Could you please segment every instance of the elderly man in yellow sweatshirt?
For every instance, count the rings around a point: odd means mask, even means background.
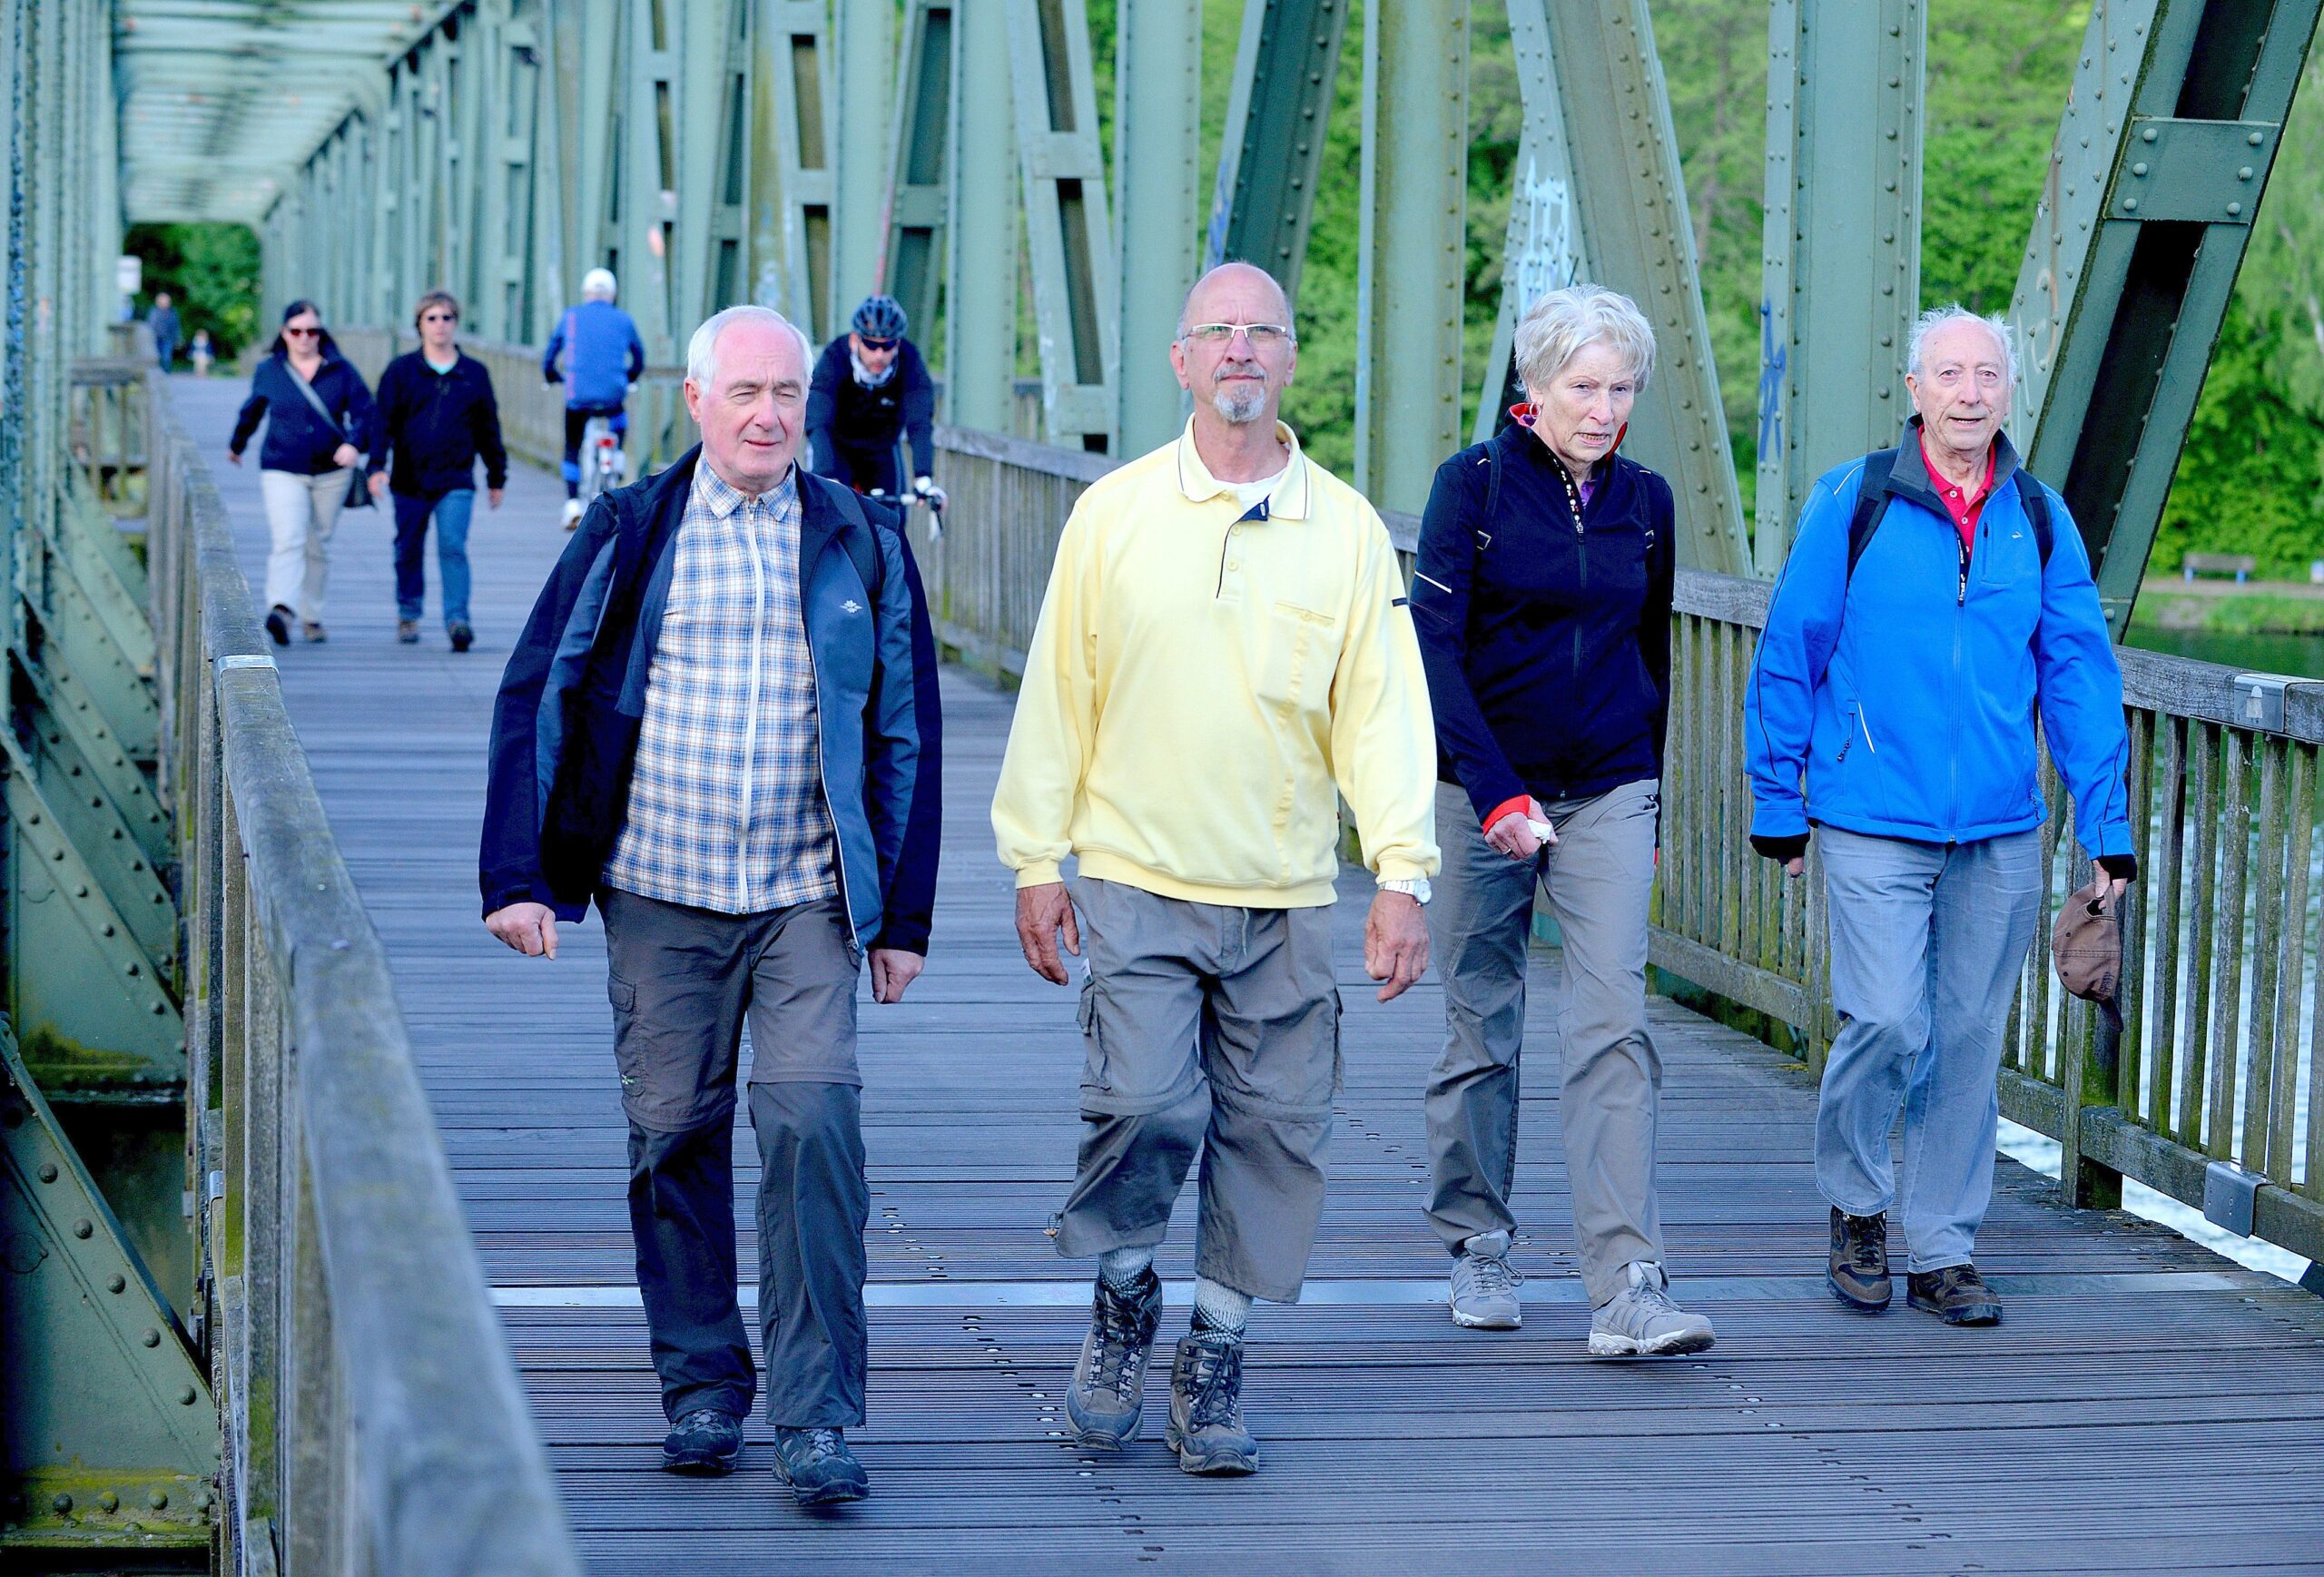
[[[1365,966],[1385,1001],[1418,981],[1428,961],[1422,906],[1440,859],[1432,827],[1435,750],[1421,656],[1393,547],[1378,515],[1361,496],[1306,458],[1275,414],[1296,362],[1288,302],[1274,280],[1255,266],[1232,262],[1208,272],[1189,293],[1170,354],[1194,414],[1177,441],[1123,466],[1088,488],[1065,527],[1029,657],[992,813],[1001,860],[1017,872],[1017,930],[1029,964],[1048,981],[1069,983],[1060,952],[1087,953],[1078,1012],[1087,1048],[1078,1178],[1056,1224],[1062,1254],[1099,1258],[1092,1320],[1068,1396],[1068,1412],[1084,1447],[1116,1448],[1137,1435],[1162,1289],[1151,1263],[1196,1153],[1201,1150],[1195,1317],[1175,1355],[1166,1439],[1189,1474],[1249,1474],[1258,1455],[1239,1408],[1243,1329],[1252,1299],[1296,1300],[1321,1214],[1342,1010],[1332,968],[1330,913],[1338,866],[1337,793],[1345,795],[1378,887],[1366,925]]]

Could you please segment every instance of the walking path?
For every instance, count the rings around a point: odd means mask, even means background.
[[[986,818],[1009,702],[961,675],[946,675],[948,806],[933,958],[905,1005],[862,1010],[872,1202],[872,1424],[856,1435],[875,1497],[840,1514],[805,1516],[773,1480],[763,1424],[734,1478],[684,1481],[655,1472],[662,1424],[635,1290],[600,929],[567,927],[555,964],[517,959],[478,924],[474,862],[490,705],[512,637],[564,540],[554,478],[520,467],[503,510],[475,517],[476,651],[450,654],[431,599],[421,647],[396,646],[387,514],[346,516],[337,533],[328,644],[280,652],[284,691],[337,835],[390,953],[422,1073],[584,1549],[600,1572],[993,1571],[1953,1572],[2122,1572],[2206,1565],[2314,1567],[2324,1513],[2324,1304],[2131,1217],[2053,1209],[2054,1185],[2007,1161],[1979,1257],[2009,1306],[1999,1329],[1956,1331],[1902,1307],[1877,1320],[1846,1315],[1821,1287],[1826,1216],[1808,1167],[1814,1091],[1790,1060],[1659,999],[1650,1011],[1668,1071],[1660,1176],[1678,1295],[1717,1320],[1720,1344],[1699,1359],[1630,1365],[1588,1361],[1557,1134],[1552,956],[1537,960],[1519,1194],[1528,1323],[1518,1334],[1456,1332],[1442,1306],[1446,1259],[1418,1213],[1425,1166],[1419,1094],[1442,1022],[1434,976],[1393,1005],[1376,1005],[1360,971],[1360,902],[1339,906],[1347,1069],[1327,1211],[1305,1305],[1255,1312],[1246,1406],[1265,1451],[1257,1478],[1197,1482],[1175,1472],[1158,1439],[1163,1375],[1149,1378],[1147,1440],[1117,1458],[1066,1446],[1058,1408],[1086,1316],[1088,1267],[1059,1260],[1044,1231],[1073,1168],[1079,1045],[1069,997],[1024,969]],[[217,473],[254,582],[267,543],[255,470],[222,463],[240,382],[176,379],[172,392]],[[1191,1265],[1185,1211],[1159,1263],[1172,1287],[1164,1342],[1182,1329]],[[746,1200],[756,1171],[747,1137],[736,1155]]]

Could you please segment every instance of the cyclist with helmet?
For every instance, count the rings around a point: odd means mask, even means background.
[[[547,383],[567,385],[562,471],[567,496],[563,524],[570,530],[579,522],[580,447],[591,418],[607,417],[615,434],[625,432],[625,398],[645,367],[645,352],[633,319],[615,303],[618,286],[612,271],[594,267],[583,277],[583,301],[563,314],[544,352],[541,370]]]
[[[910,437],[914,495],[931,496],[933,384],[919,350],[905,337],[908,318],[892,297],[874,293],[856,308],[850,332],[832,340],[822,352],[813,373],[805,417],[815,471],[867,493],[902,494],[899,437]]]

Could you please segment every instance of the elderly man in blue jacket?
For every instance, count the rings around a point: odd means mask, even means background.
[[[561,471],[567,495],[563,521],[568,530],[576,527],[583,510],[577,495],[581,479],[580,449],[590,419],[606,417],[616,436],[626,431],[625,399],[630,388],[645,369],[645,352],[632,317],[615,304],[618,282],[609,269],[589,269],[583,280],[583,301],[564,312],[543,351],[542,372],[548,384],[567,384]]]
[[[1916,412],[1897,448],[1849,462],[1819,478],[1803,508],[1794,546],[1773,596],[1745,703],[1754,848],[1798,876],[1812,825],[1827,872],[1833,1000],[1841,1020],[1822,1082],[1817,1135],[1817,1179],[1831,1207],[1828,1286],[1847,1306],[1877,1312],[1891,1301],[1886,1213],[1902,1214],[1910,1303],[1951,1324],[1994,1324],[2002,1306],[1973,1265],[1974,1237],[1991,1198],[2004,1020],[2043,905],[2036,715],[2074,805],[2077,835],[2120,891],[2137,872],[2125,784],[2128,751],[2121,679],[2083,542],[2062,498],[2024,472],[2003,429],[2017,368],[2008,325],[1952,306],[1925,313],[1911,338],[1906,383]],[[1893,1166],[1888,1138],[1903,1107],[1902,1170]]]
[[[874,1001],[894,1003],[921,971],[929,936],[940,809],[936,658],[921,587],[894,511],[796,466],[810,373],[807,341],[771,309],[746,305],[716,313],[692,337],[684,393],[703,441],[660,475],[603,496],[592,506],[539,598],[502,681],[494,723],[479,873],[487,929],[520,953],[555,958],[559,920],[577,921],[594,898],[605,923],[622,1101],[628,1119],[629,1205],[641,1290],[669,1429],[663,1463],[671,1472],[723,1474],[737,1461],[756,1378],[737,1303],[732,1144],[740,1036],[751,1029],[748,1105],[763,1168],[757,1207],[768,1420],[776,1427],[776,1472],[803,1503],[860,1499],[867,1478],[842,1436],[864,1414],[866,1216],[855,1028],[858,977],[867,961]]]

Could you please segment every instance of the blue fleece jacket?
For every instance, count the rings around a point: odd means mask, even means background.
[[[2077,837],[2093,855],[2132,853],[2125,778],[2129,753],[2121,679],[2082,538],[2060,497],[2046,490],[2054,543],[2045,567],[2014,478],[2019,459],[2004,436],[1997,439],[1994,483],[1969,553],[1926,475],[1915,425],[1906,430],[1890,478],[1891,502],[1851,577],[1847,567],[1849,526],[1866,462],[1859,458],[1826,474],[1813,487],[1772,600],[1744,702],[1755,837],[1797,837],[1815,822],[1861,833],[1943,843],[1973,842],[2038,827],[2046,814],[2037,774],[2036,717],[2074,804]]]
[[[562,315],[543,353],[542,367],[545,379],[553,383],[561,379],[567,384],[566,404],[569,409],[612,409],[624,404],[628,386],[644,372],[646,356],[633,320],[625,310],[609,301],[593,299],[574,306]],[[560,355],[566,360],[562,371],[558,365]]]

